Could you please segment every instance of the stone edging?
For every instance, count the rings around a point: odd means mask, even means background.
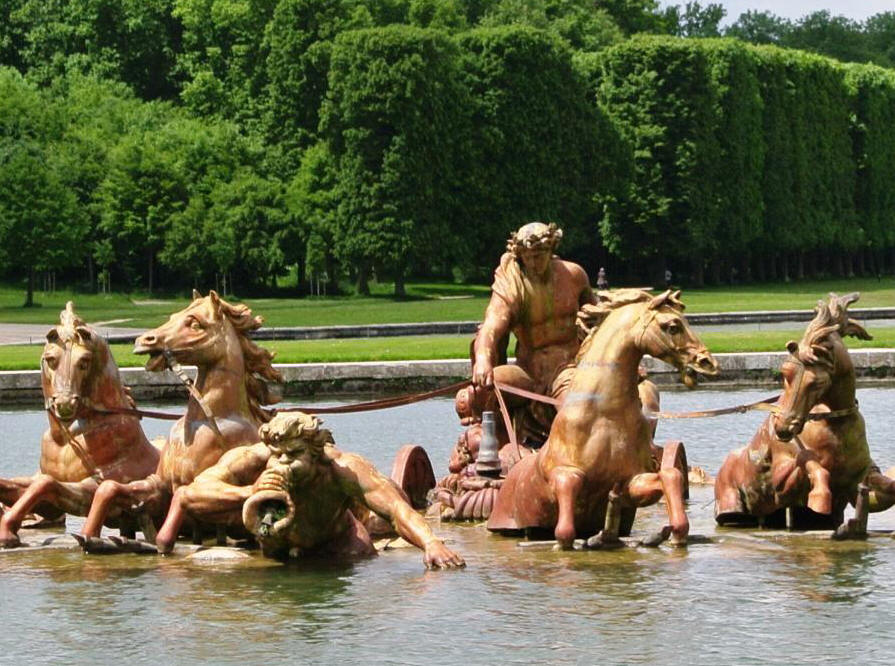
[[[286,380],[285,397],[333,396],[363,393],[399,393],[421,391],[470,377],[470,365],[468,359],[454,360],[342,363],[276,364]],[[779,367],[787,352],[735,353],[715,355],[722,368],[722,375],[716,380],[701,382],[708,387],[774,386],[779,384]],[[186,391],[172,372],[151,373],[139,368],[123,368],[121,372],[123,381],[130,386],[137,400],[185,399]],[[40,405],[40,371],[0,371],[0,404],[19,404]],[[850,351],[858,376],[863,384],[895,380],[895,349],[862,349]],[[677,372],[663,362],[647,357],[644,362],[652,380],[662,386],[671,387],[677,384]]]

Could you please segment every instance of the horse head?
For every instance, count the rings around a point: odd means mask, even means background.
[[[683,314],[684,305],[679,299],[680,291],[667,290],[662,294],[651,298],[642,310],[639,319],[634,325],[635,344],[643,352],[672,365],[680,371],[682,382],[689,388],[696,386],[696,375],[714,376],[718,374],[719,366],[705,345],[692,330]]]
[[[65,309],[60,314],[60,324],[49,330],[41,361],[42,386],[46,407],[60,422],[69,423],[79,417],[84,409],[90,406],[92,397],[96,389],[97,380],[103,373],[105,365],[112,360],[107,343],[74,312],[73,302],[68,302]]]
[[[172,361],[204,367],[225,364],[244,376],[251,410],[262,423],[270,419],[270,414],[259,406],[279,401],[279,395],[271,389],[269,382],[283,382],[282,376],[272,365],[273,353],[256,345],[249,336],[250,332],[259,329],[264,319],[254,315],[248,305],[228,303],[212,290],[204,297],[194,290],[192,302],[185,308],[171,315],[165,324],[138,337],[135,342],[134,353],[149,355],[145,368],[151,371],[163,371]]]
[[[836,386],[837,380],[851,373],[853,378],[853,368],[842,338],[848,336],[869,340],[873,337],[859,324],[848,317],[847,307],[858,299],[860,294],[854,293],[840,297],[831,292],[828,304],[820,300],[815,309],[815,317],[809,324],[800,342],[789,341],[786,346],[789,356],[781,367],[784,389],[779,402],[779,411],[773,416],[773,426],[778,439],[786,442],[801,433],[808,415],[815,405],[826,402],[830,393]],[[853,380],[850,384],[853,395]]]

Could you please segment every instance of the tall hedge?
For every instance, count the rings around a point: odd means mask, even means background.
[[[504,26],[470,31],[458,36],[461,75],[471,100],[473,139],[466,162],[463,195],[464,225],[476,234],[476,243],[468,243],[469,256],[479,265],[491,266],[510,231],[531,220],[556,221],[567,233],[562,250],[564,255],[587,259],[598,245],[594,194],[612,178],[613,160],[603,149],[611,126],[590,101],[581,79],[572,66],[570,51],[546,32],[520,26]]]
[[[846,82],[853,114],[852,133],[856,173],[855,206],[857,221],[863,231],[866,245],[878,258],[883,250],[895,248],[895,131],[895,71],[869,65],[852,65],[846,69]]]
[[[321,110],[321,127],[334,162],[338,206],[335,218],[334,240],[338,258],[358,269],[358,285],[363,292],[370,269],[379,269],[395,275],[396,291],[401,292],[405,273],[417,263],[450,265],[460,238],[470,233],[457,214],[457,171],[467,126],[465,119],[467,104],[456,73],[456,46],[444,35],[436,31],[396,25],[387,27],[344,32],[336,38],[332,52],[327,96]]]
[[[717,129],[717,94],[712,84],[711,63],[706,51],[693,41],[664,38],[636,38],[603,52],[600,75],[595,82],[598,101],[611,115],[631,149],[634,159],[634,169],[628,197],[617,216],[604,218],[602,227],[605,243],[617,253],[637,258],[655,268],[663,268],[668,259],[684,262],[694,257],[698,262],[711,253],[720,218],[721,208],[715,181],[719,173],[721,149]]]

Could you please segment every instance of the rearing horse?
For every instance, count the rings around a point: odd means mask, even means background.
[[[687,325],[678,292],[667,291],[655,298],[645,291],[631,289],[612,292],[610,298],[595,305],[586,305],[580,316],[590,330],[579,351],[574,378],[550,430],[547,442],[535,455],[524,457],[511,469],[499,493],[487,528],[493,531],[513,531],[530,528],[552,528],[559,546],[570,549],[577,534],[591,535],[603,528],[603,540],[617,540],[621,509],[654,504],[665,494],[670,522],[670,534],[676,543],[685,543],[690,525],[684,507],[682,472],[673,468],[659,470],[652,455],[652,426],[643,413],[638,392],[638,366],[645,353],[678,367],[687,386],[693,386],[695,373],[714,375],[718,370],[715,360]]]
[[[844,336],[872,339],[866,330],[848,316],[847,306],[859,299],[858,293],[841,296],[830,294],[829,303],[818,302],[814,319],[809,323],[801,340],[787,342],[788,357],[782,365],[783,391],[774,413],[768,416],[748,445],[730,453],[719,471],[715,486],[715,515],[719,525],[750,526],[767,519],[773,522],[778,511],[791,506],[800,510],[795,527],[836,527],[842,522],[844,509],[849,502],[856,504],[860,485],[863,481],[873,493],[873,510],[881,510],[895,503],[895,481],[881,474],[872,459],[866,437],[865,424],[855,398],[855,370],[843,340]],[[843,536],[856,533],[854,527],[867,519],[864,513],[852,526],[842,525],[838,535]],[[865,531],[862,525],[855,536]],[[804,512],[802,506],[815,513]]]
[[[229,304],[212,291],[205,297],[194,291],[192,304],[171,316],[167,323],[142,335],[136,340],[135,353],[150,355],[145,368],[152,371],[161,371],[173,365],[176,371],[181,363],[196,365],[198,372],[184,416],[173,425],[163,448],[157,470],[146,478],[129,483],[105,481],[100,486],[82,531],[88,551],[92,545],[90,539],[98,536],[105,517],[114,507],[143,506],[148,513],[160,521],[167,512],[172,494],[180,487],[191,483],[198,474],[216,463],[222,454],[235,447],[259,441],[258,427],[272,418],[272,413],[261,406],[280,399],[269,391],[267,382],[282,382],[282,376],[271,364],[273,353],[257,346],[247,334],[260,327],[263,320],[253,315],[248,306]]]
[[[48,518],[66,513],[85,515],[102,479],[125,483],[145,477],[157,467],[159,451],[149,443],[135,415],[115,413],[116,409],[133,409],[134,402],[120,380],[119,372],[106,341],[75,313],[73,305],[70,301],[60,315],[60,324],[49,331],[41,360],[41,383],[50,425],[41,440],[40,473],[32,477],[0,480],[0,501],[12,506],[0,519],[0,547],[7,548],[21,545],[17,533],[25,516],[33,510]]]

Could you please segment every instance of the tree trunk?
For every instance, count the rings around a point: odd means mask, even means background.
[[[753,260],[753,274],[756,280],[760,282],[765,282],[767,278],[767,257],[765,254],[760,252]]]
[[[369,267],[366,265],[362,265],[358,267],[356,286],[356,291],[358,295],[368,296],[370,295],[369,280]]]
[[[710,278],[711,284],[715,285],[719,285],[721,282],[721,260],[717,257],[713,257],[711,261],[710,268]]]
[[[751,267],[751,254],[748,250],[744,249],[741,254],[740,265],[740,282],[746,284],[751,283],[753,279]]]
[[[87,259],[87,260],[89,291],[96,293],[95,271],[93,258],[89,253]]]
[[[789,261],[789,254],[785,252],[780,255],[781,278],[784,282],[788,282],[792,279],[790,278]]]
[[[147,271],[148,269],[148,293],[152,294],[153,290],[154,282],[153,284],[154,276],[154,252],[150,250],[148,254]]]
[[[857,251],[857,273],[860,277],[864,277],[867,274],[865,261],[866,257],[866,250],[862,249]]]
[[[700,288],[704,287],[705,283],[705,271],[703,258],[699,257],[694,259],[693,258],[691,272],[692,273],[693,287]]]
[[[394,296],[398,298],[402,298],[406,296],[405,277],[402,269],[399,268],[395,273],[394,292]]]
[[[803,280],[805,276],[805,250],[800,250],[797,254],[797,258],[796,279]]]
[[[27,283],[26,302],[24,303],[24,307],[33,307],[34,303],[33,297],[34,289],[35,275],[33,267],[29,267],[28,278]]]

